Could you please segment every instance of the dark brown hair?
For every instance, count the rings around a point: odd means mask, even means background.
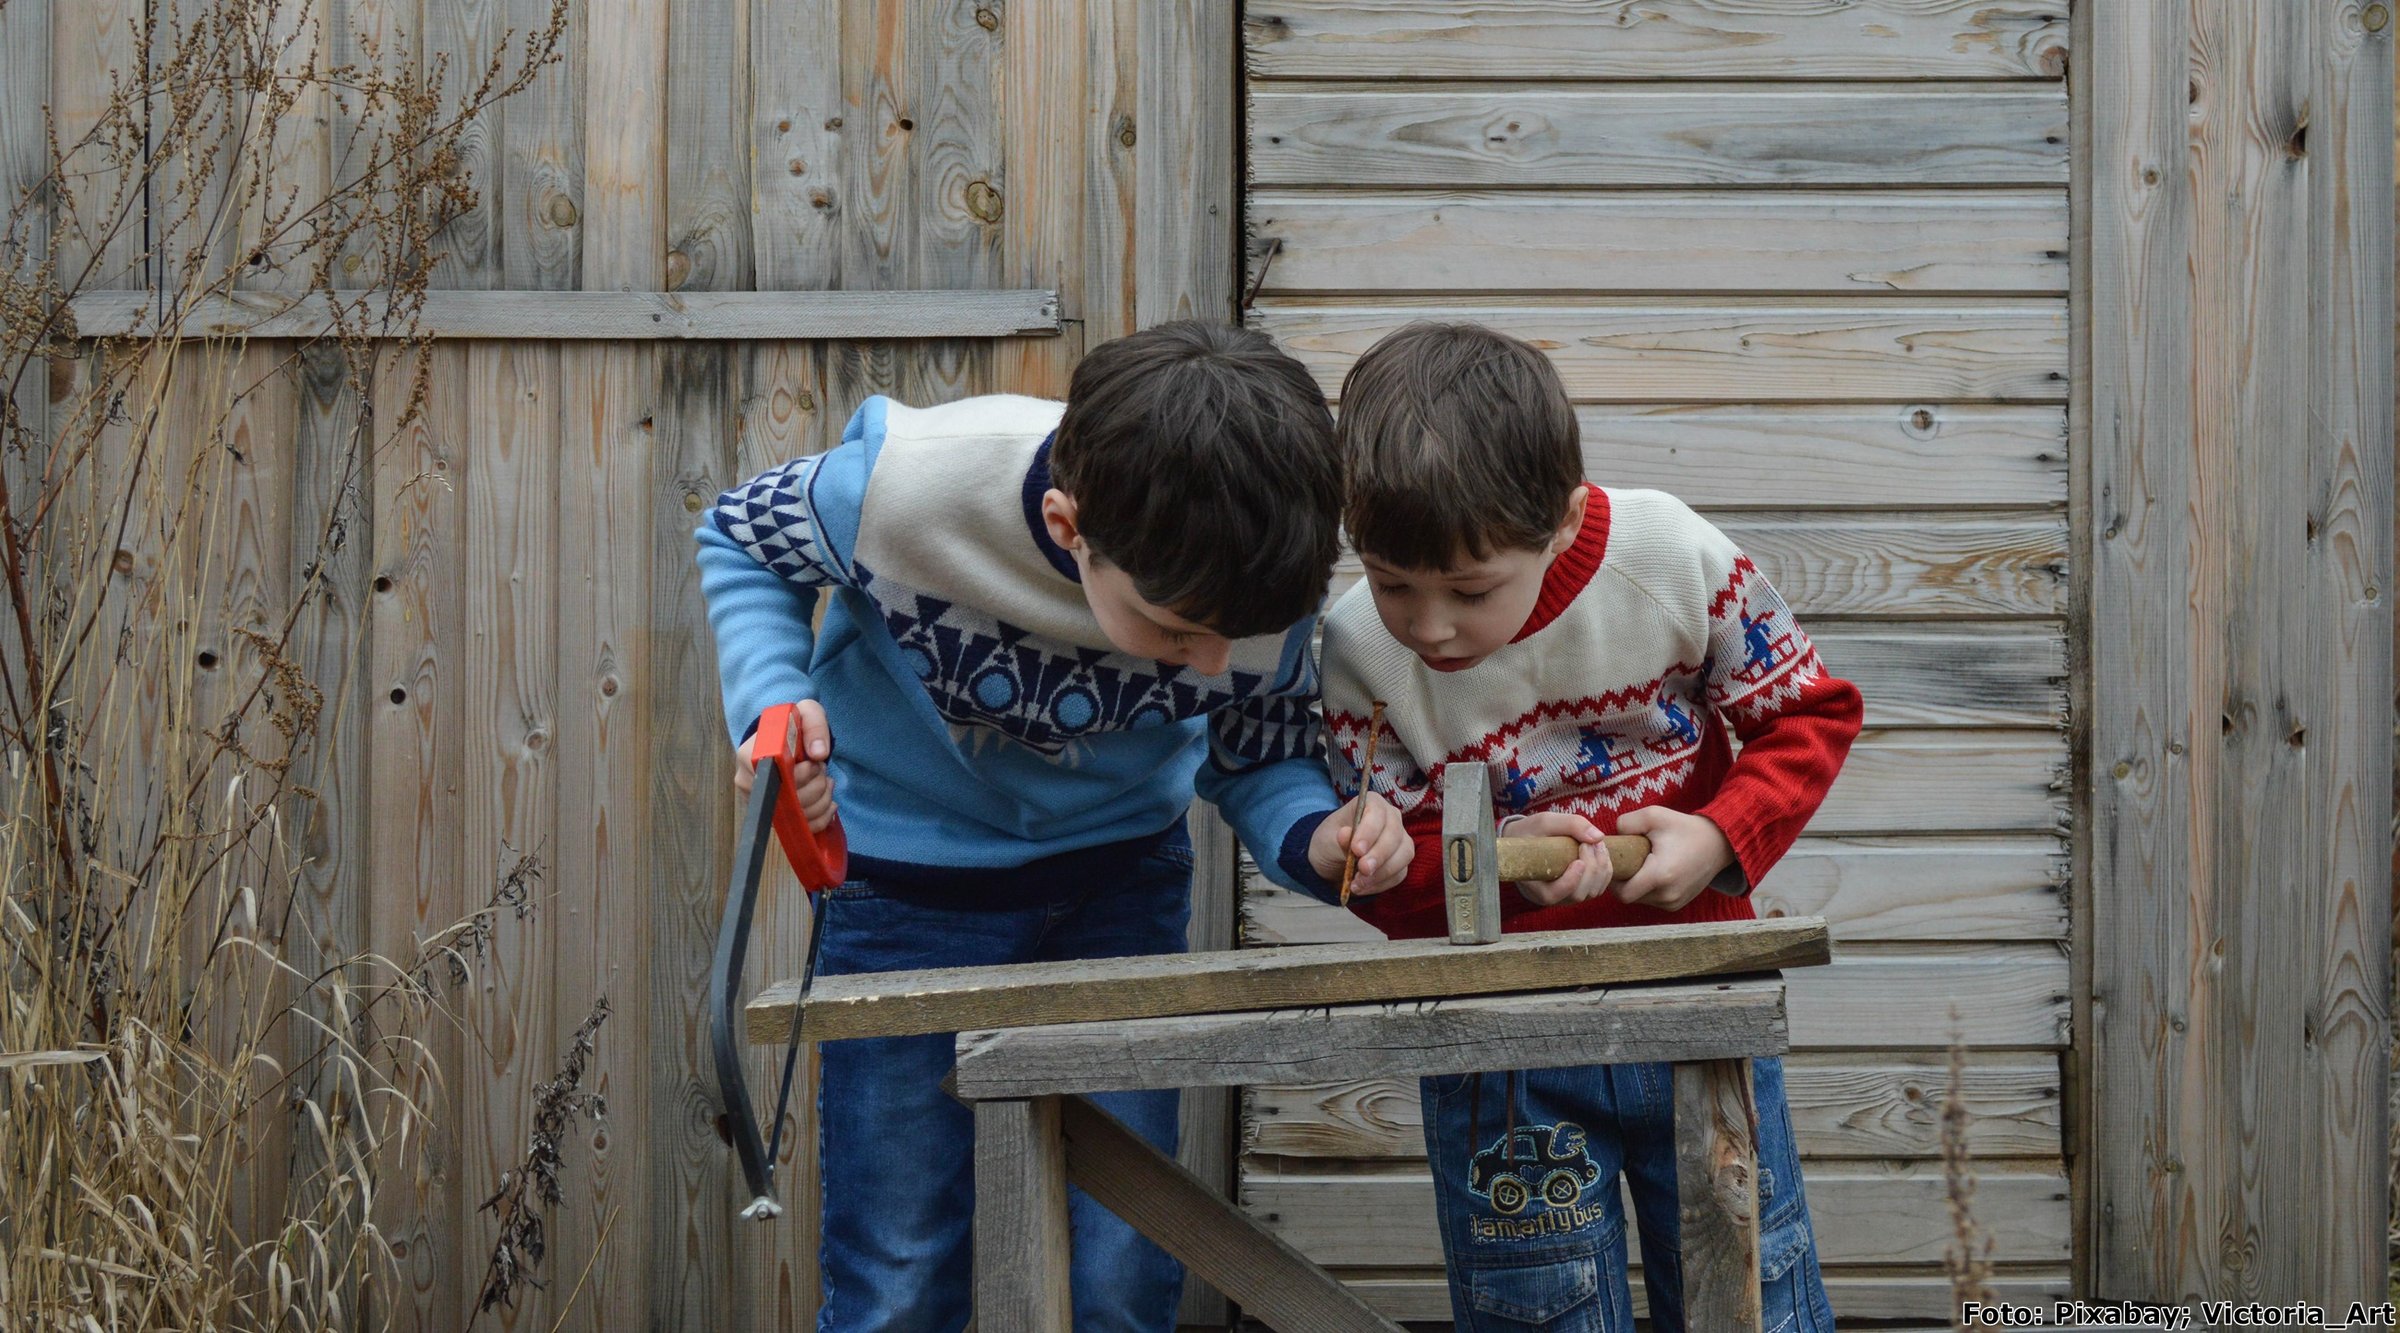
[[[1502,550],[1542,546],[1565,520],[1571,495],[1584,478],[1578,424],[1557,371],[1543,353],[1518,339],[1472,323],[1416,323],[1384,337],[1355,364],[1343,382],[1338,432],[1345,468],[1344,519],[1357,550],[1405,569],[1440,570]]]
[[[1338,550],[1340,463],[1325,397],[1307,369],[1258,332],[1222,323],[1179,320],[1108,342],[1090,351],[1076,367],[1050,459],[1053,483],[1077,502],[1079,526],[1094,554],[1124,569],[1143,599],[1232,638],[1279,632],[1316,611],[1322,600]]]

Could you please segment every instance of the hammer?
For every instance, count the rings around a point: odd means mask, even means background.
[[[1443,766],[1443,868],[1450,943],[1483,944],[1497,941],[1501,934],[1500,883],[1555,880],[1576,860],[1581,844],[1571,837],[1497,837],[1488,768],[1480,763],[1454,763]],[[1613,882],[1628,878],[1638,870],[1650,851],[1647,837],[1615,834],[1604,839]]]

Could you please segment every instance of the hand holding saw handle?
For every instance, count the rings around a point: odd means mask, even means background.
[[[771,830],[812,901],[811,926],[801,985],[803,999],[813,978],[824,917],[825,890],[844,882],[847,866],[846,839],[837,815],[822,832],[812,831],[796,797],[798,753],[796,704],[771,706],[761,716],[753,741],[754,779],[746,807],[711,970],[708,1001],[712,1044],[727,1137],[732,1141],[753,1199],[739,1214],[744,1220],[766,1220],[783,1211],[774,1195],[773,1177],[799,1042],[799,1007],[795,1007],[771,1141],[763,1141],[741,1065],[740,982]]]

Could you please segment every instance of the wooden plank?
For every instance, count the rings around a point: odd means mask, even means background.
[[[1740,979],[1721,983],[1633,985],[1551,994],[1292,1008],[961,1032],[957,1040],[957,1089],[962,1098],[1011,1098],[1052,1093],[1346,1080],[1382,1073],[1430,1075],[1496,1068],[1529,1068],[1778,1054],[1785,1047],[1781,981]]]
[[[1958,1311],[1948,1277],[1937,1274],[1835,1268],[1823,1274],[1830,1302],[1840,1320],[1907,1321],[1898,1327],[1949,1328]],[[1369,1306],[1390,1319],[1438,1323],[1451,1318],[1448,1287],[1438,1270],[1333,1269]],[[2049,1301],[2070,1298],[2070,1278],[2062,1265],[2006,1267],[1996,1272],[1988,1284],[1999,1300],[2048,1308]],[[1629,1266],[1630,1289],[1637,1318],[1647,1313],[1646,1293],[1637,1257]]]
[[[1280,0],[1248,11],[1244,31],[1247,62],[1252,78],[1549,78],[1993,79],[2056,78],[2064,72],[2067,49],[2066,4],[2059,0],[1877,0],[1829,6],[1764,8],[1737,0],[1603,0],[1597,5],[1558,0],[1481,0],[1471,6],[1432,0]]]
[[[1420,1169],[1375,1174],[1310,1171],[1254,1175],[1244,1181],[1241,1205],[1311,1260],[1323,1266],[1433,1266],[1442,1263],[1430,1178]],[[1939,1162],[1899,1164],[1803,1164],[1807,1196],[1822,1261],[1827,1264],[1938,1264],[1953,1235]],[[2069,1251],[2067,1183],[2054,1164],[1987,1163],[1978,1165],[1977,1217],[1996,1237],[1995,1259],[2001,1262],[2064,1262]]]
[[[1066,1149],[1061,1137],[1061,1098],[1044,1097],[1033,1100],[983,1102],[975,1106],[974,1305],[980,1324],[1009,1333],[1066,1333],[1072,1326]]]
[[[436,338],[523,340],[559,339],[760,341],[877,338],[966,338],[1054,334],[1061,328],[1055,294],[1047,291],[767,292],[673,293],[629,287],[578,292],[433,292],[424,305],[420,327]],[[197,301],[177,329],[182,337],[316,337],[335,327],[325,298],[243,294]],[[157,332],[154,313],[140,293],[91,293],[71,303],[77,333],[82,337],[151,336]],[[366,321],[381,328],[387,303],[379,296],[363,293],[343,299],[358,302]]]
[[[1939,1157],[1939,1118],[1948,1072],[1944,1054],[1903,1052],[1873,1055],[1801,1052],[1784,1057],[1787,1097],[1800,1153],[1809,1158],[1919,1159]],[[1243,1092],[1243,1149],[1253,1155],[1324,1159],[1421,1160],[1425,1154],[1418,1080],[1379,1076],[1355,1081],[1248,1087]],[[2012,1156],[2061,1156],[2059,1058],[2048,1053],[1978,1053],[1969,1058],[1964,1077],[1968,1150],[1977,1162]]]
[[[570,19],[557,63],[540,72],[529,87],[509,98],[497,111],[503,136],[502,181],[486,183],[486,195],[496,206],[501,287],[512,290],[572,290],[580,285],[585,161],[583,107],[590,90],[586,87],[586,25]],[[547,26],[551,0],[506,0],[506,26],[517,35],[512,58],[521,58],[524,35]]]
[[[2317,993],[2309,999],[2303,1059],[2320,1088],[2313,1126],[2296,1127],[2301,1156],[2332,1189],[2297,1180],[2322,1236],[2297,1242],[2295,1287],[2380,1300],[2388,1267],[2383,1227],[2389,1211],[2392,893],[2400,884],[2400,863],[2393,860],[2394,620],[2386,595],[2394,569],[2394,49],[2390,24],[2365,11],[2354,23],[2347,8],[2317,13],[2318,42],[2308,56],[2306,113],[2312,265],[2306,306],[2316,410],[2308,410],[2309,510],[2316,529],[2304,572],[2313,640],[2303,668],[2314,681],[2318,712],[2305,782],[2311,831],[2304,841],[2302,883],[2311,886],[2312,936],[2301,945],[2318,969]]]
[[[937,288],[970,289],[990,285],[1001,271],[1002,224],[1013,193],[1004,173],[999,89],[1002,64],[1001,27],[996,10],[978,0],[941,0],[908,6],[904,96],[910,127],[904,133],[914,191],[910,200],[911,282]],[[978,13],[996,16],[987,23]]]
[[[1212,805],[1195,800],[1188,815],[1194,851],[1194,869],[1186,947],[1193,953],[1227,950],[1237,947],[1241,895],[1239,843],[1232,829]],[[1178,1163],[1220,1197],[1231,1197],[1236,1183],[1235,1144],[1239,1124],[1238,1092],[1230,1088],[1190,1088],[1183,1090],[1179,1108]],[[1204,1282],[1188,1275],[1177,1324],[1224,1324],[1230,1321],[1223,1295]]]
[[[1947,1048],[1955,1032],[1970,1048],[2056,1049],[2067,1045],[2070,980],[2066,957],[2056,944],[1990,945],[1980,954],[1915,947],[1922,951],[1864,954],[1855,946],[1833,967],[1796,970],[1789,975],[1789,999],[1792,1045],[1795,1050],[1918,1050]]]
[[[1144,240],[1138,216],[1139,97],[1145,76],[1139,26],[1141,12],[1155,7],[1144,0],[1096,0],[1082,6],[1086,56],[1083,82],[1084,113],[1076,119],[1083,159],[1080,223],[1080,306],[1087,346],[1136,330],[1140,248]],[[1231,192],[1233,134],[1238,110],[1231,64],[1216,72],[1216,102],[1193,101],[1187,114],[1195,121],[1214,116],[1212,144],[1226,153],[1223,162],[1209,164],[1226,186],[1218,216],[1230,230],[1236,217]],[[1207,22],[1230,35],[1231,16],[1220,7],[1200,6],[1209,12]],[[1196,195],[1184,205],[1199,215],[1203,201]]]
[[[52,218],[57,288],[68,291],[140,291],[149,285],[149,255],[144,241],[142,183],[112,165],[104,143],[110,103],[121,90],[140,103],[145,59],[138,34],[150,0],[99,0],[85,5],[53,6],[49,34],[53,43],[49,106],[66,171],[61,187],[74,199],[73,211],[54,209]]]
[[[750,30],[752,237],[758,288],[771,291],[823,290],[837,282],[842,191],[844,113],[838,60],[827,56],[840,51],[842,0],[790,0],[786,3],[751,7]]]
[[[1400,1333],[1397,1329],[1198,1179],[1083,1098],[1043,1099],[1034,1106],[1062,1106],[1067,1179],[1134,1227],[1197,1275],[1226,1290],[1249,1316],[1278,1329],[1360,1333]],[[978,1104],[978,1245],[986,1230],[980,1199],[986,1102]],[[997,1246],[993,1263],[1012,1261],[1029,1247],[1037,1250],[1034,1274],[1046,1248],[1038,1241]],[[1022,1230],[1035,1236],[1046,1218],[1037,1213]],[[992,1321],[988,1306],[978,1309],[981,1320]],[[1012,1275],[1011,1286],[1021,1288],[1024,1278]],[[1004,1215],[994,1220],[1008,1224],[1018,1219]],[[1014,1328],[1014,1322],[1000,1322],[993,1327]],[[985,1257],[978,1251],[979,1276]]]
[[[1284,296],[1458,292],[1553,294],[1575,292],[1914,294],[1949,292],[2063,293],[2066,286],[2067,204],[2063,189],[1997,191],[1753,192],[1618,191],[1426,193],[1258,192],[1248,200],[1249,230],[1256,243],[1281,242],[1259,291]]]
[[[1673,1070],[1683,1292],[1687,1320],[1695,1326],[1757,1333],[1761,1319],[1757,1137],[1758,1108],[1754,1104],[1750,1063],[1744,1059],[1677,1064]]]
[[[49,176],[52,164],[43,108],[50,102],[53,47],[50,5],[12,5],[0,9],[0,187],[11,201],[28,201],[20,225],[24,260],[35,265],[51,256],[51,199],[34,197]],[[9,487],[6,518],[22,525],[43,500],[46,465],[60,452],[51,443],[50,415],[53,368],[48,358],[27,358],[13,366],[14,377],[0,383],[0,473]],[[20,683],[31,682],[22,641],[13,625],[0,627],[0,669]],[[47,603],[48,562],[36,557],[22,573],[28,606]],[[23,696],[7,715],[12,726],[30,718],[34,704]],[[12,281],[23,280],[24,268],[9,275]]]
[[[503,285],[500,214],[519,186],[505,172],[507,157],[503,118],[511,108],[501,103],[466,116],[458,143],[460,173],[476,185],[470,207],[462,209],[442,234],[433,281],[442,288],[489,289]],[[444,92],[448,111],[466,101],[487,67],[503,50],[506,0],[419,0],[422,16],[418,45],[427,71],[446,61]]]
[[[2050,617],[2066,611],[2068,530],[2063,516],[1953,517],[1914,515],[1758,517],[1717,514],[1710,516],[1743,549],[1805,622],[1824,617]],[[1363,565],[1346,550],[1335,567],[1330,595],[1339,596],[1363,577]]]
[[[367,720],[370,780],[378,796],[367,830],[374,875],[370,930],[377,952],[418,968],[434,993],[450,1004],[471,957],[457,966],[428,948],[469,910],[460,857],[465,696],[459,675],[464,618],[464,510],[452,477],[454,444],[442,423],[454,415],[450,401],[466,392],[464,347],[433,351],[434,413],[402,426],[408,379],[402,366],[387,367],[374,386],[376,416],[395,434],[376,461],[373,481],[375,573],[367,611],[372,695]],[[455,1199],[493,1186],[464,1173],[462,1127],[448,1104],[467,1050],[458,1025],[435,1021],[419,1034],[429,1060],[408,1069],[400,1090],[427,1113],[415,1127],[424,1152],[410,1155],[378,1193],[377,1221],[392,1245],[401,1280],[388,1311],[409,1328],[448,1328],[463,1322],[473,1290],[467,1268],[479,1258],[456,1222]]]
[[[1205,954],[1173,960],[1143,957],[820,977],[807,998],[805,1026],[815,1040],[1276,1008],[1508,992],[1812,966],[1829,956],[1822,921],[1789,919],[1775,922],[1720,923],[1563,932],[1510,938],[1480,949],[1458,950],[1438,941]],[[752,1041],[785,1041],[798,983],[784,980],[768,987],[747,1007]]]
[[[1478,321],[1532,342],[1550,354],[1570,395],[1580,402],[1728,402],[1889,400],[1913,404],[1926,400],[2060,401],[2066,386],[2067,334],[2063,306],[2050,302],[1951,303],[1896,299],[1813,304],[1759,303],[1612,302],[1608,304],[1300,305],[1262,299],[1251,318],[1313,371],[1330,396],[1353,361],[1385,335],[1413,321],[1432,319]]]
[[[2010,836],[1942,839],[1921,837],[1879,838],[1803,836],[1753,893],[1760,915],[1822,915],[1837,941],[2062,939],[2068,934],[2064,892],[2068,874],[2066,848],[2055,838]],[[1246,885],[1241,938],[1250,947],[1377,940],[1383,935],[1350,912],[1252,877]]]
[[[1850,623],[1815,621],[1806,626],[1829,669],[1861,688],[1867,726],[1991,726],[2024,727],[2061,726],[2067,722],[2067,646],[2063,635],[2047,625],[2009,626],[1987,624],[1895,623]]]
[[[912,285],[916,188],[908,142],[916,127],[914,94],[905,77],[908,44],[915,25],[908,21],[909,6],[898,0],[844,0],[839,30],[843,130],[840,211],[836,232],[841,246],[839,269],[842,288],[855,291],[900,289]]]
[[[292,105],[278,115],[265,115],[265,95],[253,92],[236,101],[256,100],[228,131],[225,156],[215,166],[216,186],[233,218],[210,261],[234,273],[239,287],[297,290],[307,287],[315,263],[302,244],[308,231],[295,221],[333,189],[332,128],[336,114],[331,86],[322,73],[328,62],[328,25],[303,5],[264,11],[259,15],[257,49],[272,57],[264,62],[291,92]],[[247,257],[264,253],[265,264],[248,262]]]
[[[2055,732],[1989,732],[1881,731],[1862,733],[1842,771],[1808,828],[1819,835],[1951,832],[2062,832],[2067,754],[2063,739]]]
[[[1091,26],[1108,6],[1076,0],[1024,0],[1000,12],[1006,27],[1002,50],[1006,66],[1001,110],[1007,193],[998,215],[1005,280],[1022,286],[1056,288],[1066,317],[1083,321],[1089,296],[1084,223],[1103,181],[1087,181],[1086,172],[1106,164],[1087,161],[1086,143],[1100,138],[1086,80],[1094,75]],[[1063,399],[1073,366],[1087,344],[1110,335],[1080,324],[1069,336],[1054,340],[1018,342],[1002,349],[997,373],[1010,391]]]
[[[760,1327],[778,1301],[732,1263],[738,1242],[736,1213],[749,1197],[717,1125],[717,1082],[706,1023],[709,972],[740,812],[729,774],[714,650],[691,532],[720,491],[737,484],[734,384],[727,360],[742,350],[721,345],[660,348],[648,478],[627,478],[651,500],[625,512],[648,520],[635,532],[648,581],[639,741],[650,782],[642,800],[650,818],[638,851],[646,857],[653,1043],[647,1054],[652,1102],[649,1178],[671,1202],[672,1244],[692,1255],[726,1255],[703,1268],[685,1264],[670,1291],[683,1327]],[[762,968],[797,958],[770,959],[754,934],[752,956]]]
[[[1261,83],[1250,95],[1249,164],[1253,186],[1556,186],[2063,185],[2067,179],[2066,104],[2061,86],[2029,86],[1984,89],[1661,84],[1643,87],[1508,86],[1426,90],[1369,87],[1309,88]]]
[[[1583,407],[1578,413],[1588,476],[1604,485],[1668,490],[1694,506],[1792,509],[2045,507],[2064,505],[2068,491],[2067,414],[2058,407],[2003,407],[1926,403],[1922,404],[1813,406],[1781,405]]]
[[[1233,12],[1224,6],[1179,0],[1139,5],[1137,36],[1140,75],[1135,226],[1137,241],[1133,326],[1139,328],[1178,318],[1232,317],[1238,232],[1234,137],[1240,113]]]
[[[669,32],[663,154],[666,194],[665,288],[674,291],[747,291],[756,288],[752,241],[753,169],[750,133],[753,7],[745,0],[678,0]],[[787,59],[824,59],[820,53],[788,52]]]

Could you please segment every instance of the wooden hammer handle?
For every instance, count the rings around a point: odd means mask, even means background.
[[[1575,861],[1580,844],[1573,838],[1562,836],[1541,837],[1498,837],[1496,843],[1498,877],[1502,882],[1527,881],[1549,881],[1557,879]],[[1612,882],[1630,878],[1640,867],[1649,853],[1649,839],[1636,835],[1611,835],[1602,840],[1610,863]]]

